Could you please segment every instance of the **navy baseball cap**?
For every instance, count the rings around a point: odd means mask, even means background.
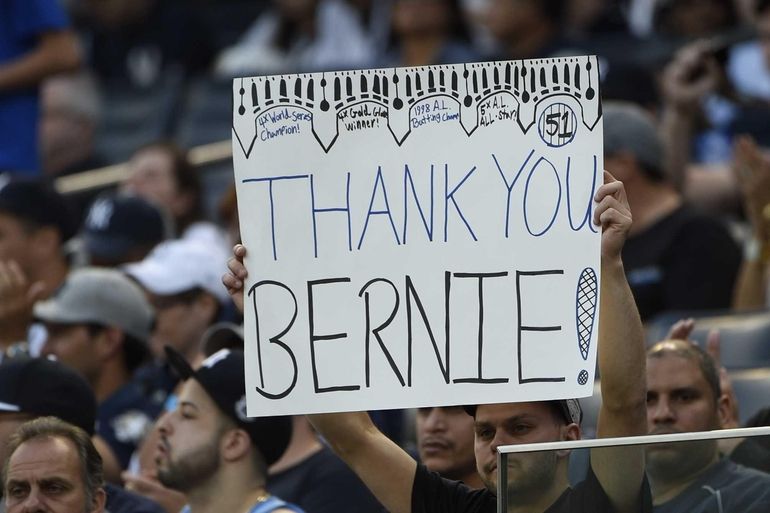
[[[292,432],[292,421],[290,416],[255,417],[246,417],[246,406],[244,359],[243,351],[222,349],[207,357],[198,369],[194,370],[182,355],[168,346],[164,347],[169,365],[178,373],[182,380],[195,379],[215,402],[222,412],[234,421],[238,427],[247,432],[268,466],[278,460],[288,447]]]
[[[86,250],[92,259],[122,263],[124,258],[136,250],[144,249],[146,253],[156,245],[167,238],[169,234],[168,226],[161,211],[144,199],[134,195],[118,194],[110,194],[98,197],[89,208],[84,224],[83,235]]]
[[[93,392],[85,379],[62,363],[44,358],[16,358],[0,364],[0,412],[15,412],[31,414],[37,416],[53,416],[80,428],[90,435],[94,434],[96,415],[96,400]]]
[[[583,413],[579,401],[576,399],[568,399],[564,400],[544,401],[553,405],[559,412],[567,425],[574,423],[580,426],[583,418]],[[477,405],[466,405],[462,407],[468,414],[475,418]]]
[[[67,200],[48,183],[43,181],[37,180],[20,179],[10,181],[0,188],[0,212],[4,212],[24,221],[40,226],[54,226],[59,232],[61,241],[65,242],[72,238],[77,232],[77,222],[73,211]]]

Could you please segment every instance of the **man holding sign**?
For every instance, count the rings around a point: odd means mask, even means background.
[[[309,418],[341,458],[347,462],[388,510],[396,513],[449,512],[492,512],[496,511],[497,447],[502,445],[580,439],[580,429],[567,400],[498,404],[479,404],[475,409],[475,448],[477,467],[488,489],[473,491],[461,484],[443,479],[419,466],[410,456],[376,429],[365,413],[316,414]],[[602,402],[597,429],[598,437],[632,436],[646,434],[646,396],[644,343],[642,326],[625,277],[620,253],[631,224],[631,216],[623,184],[605,172],[605,183],[595,193],[594,225],[601,225],[601,312],[598,341],[602,392]],[[589,474],[585,481],[574,488],[568,488],[566,455],[552,461],[519,458],[524,471],[508,470],[513,476],[522,475],[511,484],[512,511],[525,513],[596,512],[632,513],[651,511],[649,488],[645,480],[642,449],[634,448],[593,450]],[[242,309],[244,285],[247,274],[243,261],[247,250],[238,244],[223,280],[236,304]]]

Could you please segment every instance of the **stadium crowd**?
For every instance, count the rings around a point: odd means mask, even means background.
[[[242,512],[495,511],[496,470],[489,461],[497,445],[770,425],[770,0],[0,0],[0,512]],[[231,138],[232,78],[243,76],[586,55],[597,55],[601,70],[605,184],[597,190],[594,224],[602,225],[602,314],[599,332],[600,407],[581,407],[577,400],[250,419],[245,416],[242,317],[245,270],[231,161],[194,165],[190,150]],[[671,455],[645,454],[593,452],[586,483],[568,489],[565,462],[553,462],[554,487],[546,490],[524,478],[512,493],[520,512],[570,511],[748,513],[770,512],[770,437],[737,443],[701,444]],[[64,192],[64,178],[100,173],[119,163],[119,178]]]

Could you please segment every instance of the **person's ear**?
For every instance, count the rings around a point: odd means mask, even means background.
[[[717,402],[717,413],[719,425],[714,429],[727,429],[736,427],[734,424],[734,417],[732,413],[734,410],[733,400],[730,395],[723,393],[719,398]]]
[[[222,458],[226,461],[236,461],[244,457],[252,446],[251,440],[249,436],[244,430],[234,428],[226,431],[223,435],[220,441],[220,453]]]
[[[95,492],[92,500],[91,509],[88,510],[92,513],[102,513],[105,511],[106,499],[106,493],[104,489],[100,487]]]

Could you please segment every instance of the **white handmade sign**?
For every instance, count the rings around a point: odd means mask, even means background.
[[[537,400],[586,396],[592,394],[597,343],[600,232],[591,222],[594,194],[602,180],[602,132],[596,57],[569,58],[244,78],[234,80],[233,152],[242,238],[248,250],[245,321],[247,411],[250,416]]]

